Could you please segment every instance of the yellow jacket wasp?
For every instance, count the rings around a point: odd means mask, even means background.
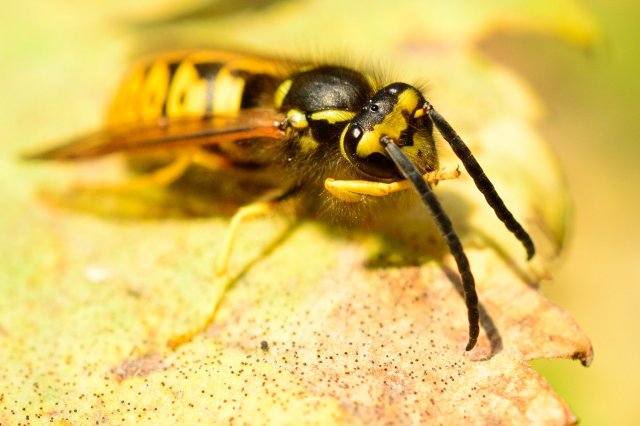
[[[111,107],[105,129],[28,157],[35,159],[58,160],[82,160],[117,152],[136,153],[169,152],[175,157],[172,162],[148,176],[148,181],[166,184],[181,176],[191,164],[213,168],[234,168],[265,171],[275,176],[280,193],[241,208],[233,218],[222,258],[221,269],[225,267],[239,223],[246,217],[263,213],[280,201],[302,193],[311,204],[329,195],[343,204],[356,203],[365,198],[380,197],[412,187],[429,209],[455,260],[462,280],[469,324],[468,352],[475,346],[479,333],[478,299],[469,262],[452,224],[429,185],[452,176],[440,170],[433,134],[435,127],[449,144],[497,216],[524,246],[529,260],[536,252],[531,238],[509,211],[467,146],[453,129],[415,87],[399,82],[383,85],[367,74],[341,66],[329,65],[304,66],[238,54],[209,51],[175,53],[156,57],[139,65],[124,81]]]

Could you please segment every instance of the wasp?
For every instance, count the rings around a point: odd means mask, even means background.
[[[262,180],[268,175],[279,191],[266,195],[239,209],[232,219],[218,269],[225,270],[239,224],[250,217],[266,213],[279,203],[301,194],[313,207],[318,200],[330,198],[346,209],[364,200],[381,199],[412,188],[429,210],[457,265],[461,279],[469,324],[467,351],[475,347],[479,334],[479,311],[474,279],[467,256],[450,220],[431,188],[432,184],[452,176],[440,170],[434,135],[436,129],[449,144],[499,219],[523,245],[530,260],[535,252],[533,240],[508,209],[470,150],[457,133],[416,87],[402,82],[385,84],[369,74],[338,65],[306,65],[242,54],[212,51],[172,53],[153,57],[135,67],[121,85],[110,108],[105,129],[27,157],[34,159],[53,160],[84,160],[115,153],[134,155],[167,154],[171,161],[140,179],[165,185],[175,181],[193,164],[212,169],[244,170]]]

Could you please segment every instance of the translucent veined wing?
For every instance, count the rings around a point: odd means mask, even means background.
[[[88,159],[119,152],[140,152],[156,150],[166,150],[197,146],[213,145],[238,140],[257,138],[282,139],[284,133],[280,125],[285,116],[273,110],[261,109],[247,109],[226,117],[218,115],[204,118],[162,119],[153,124],[135,125],[113,129],[107,129],[79,137],[59,146],[33,153],[24,155],[24,159],[66,161]]]

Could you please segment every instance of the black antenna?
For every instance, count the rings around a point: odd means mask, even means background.
[[[415,166],[406,156],[396,144],[394,140],[387,136],[382,136],[380,142],[400,172],[412,185],[430,211],[440,232],[446,241],[451,253],[456,261],[461,278],[465,301],[468,313],[469,329],[469,339],[465,350],[470,351],[476,344],[479,334],[479,316],[478,299],[475,287],[475,283],[467,256],[449,218],[431,189]]]
[[[493,209],[497,217],[503,222],[506,227],[523,245],[527,252],[527,259],[529,260],[535,255],[535,248],[532,239],[508,209],[470,150],[460,137],[450,125],[433,107],[429,102],[426,101],[422,109],[435,125],[457,156],[462,162],[465,168],[474,181],[478,189],[484,196],[487,202]]]

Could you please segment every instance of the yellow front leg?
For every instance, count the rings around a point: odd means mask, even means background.
[[[401,191],[411,188],[410,184],[407,180],[403,180],[389,183],[360,180],[336,180],[332,178],[325,179],[325,187],[332,195],[341,200],[348,202],[361,202],[364,196],[374,196],[381,197],[386,196],[392,193]],[[427,173],[423,177],[426,182],[432,184],[436,183],[442,180],[453,179],[458,178],[461,172],[457,169],[453,171],[439,170]]]

